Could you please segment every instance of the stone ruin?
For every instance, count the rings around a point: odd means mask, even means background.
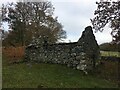
[[[62,64],[66,65],[75,69],[82,70],[87,73],[87,71],[93,70],[93,68],[95,68],[97,60],[98,61],[100,53],[99,48],[99,47],[96,40],[95,39],[95,35],[94,37],[93,31],[91,26],[87,26],[89,27],[86,27],[82,34],[81,38],[76,42],[68,43],[62,43],[50,44],[46,42],[45,40],[43,44],[39,43],[39,39],[36,39],[36,42],[33,43],[27,46],[25,52],[25,60],[30,62],[47,63]]]

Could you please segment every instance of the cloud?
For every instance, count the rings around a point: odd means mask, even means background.
[[[66,38],[65,42],[69,42],[70,39],[71,41],[72,42],[76,42],[81,36],[82,32],[85,28],[87,26],[91,25],[90,18],[93,18],[94,16],[94,11],[97,7],[95,3],[96,1],[100,1],[98,0],[48,0],[51,1],[53,5],[55,8],[55,16],[58,16],[58,21],[65,27],[63,28],[67,33],[67,40]],[[104,29],[106,30],[101,33],[100,32],[96,33],[95,34],[96,40],[97,40],[99,44],[106,42],[110,42],[112,39],[111,34],[110,36],[110,31],[112,30],[108,30],[108,27]],[[12,2],[12,1],[15,2],[19,0],[0,0],[1,3]]]
[[[60,0],[62,1],[55,0],[51,0],[53,5],[55,8],[55,16],[58,16],[58,19],[60,23],[64,26],[64,29],[67,33],[67,40],[66,38],[65,42],[69,42],[70,39],[72,42],[76,42],[81,36],[82,32],[86,26],[87,26],[91,25],[90,18],[93,18],[94,16],[94,11],[97,7],[95,3],[97,1],[95,0],[65,0],[67,1]],[[111,34],[110,36],[110,32],[108,32],[108,30],[107,31],[103,31],[103,33],[97,32],[99,33],[95,33],[95,36],[99,44],[106,42],[110,42],[112,39]],[[108,27],[106,28],[107,30],[108,28]],[[96,0],[98,1],[100,0]]]
[[[19,1],[17,0],[0,0],[1,4],[3,3],[14,2]]]
[[[105,27],[103,32],[99,32],[99,31],[96,33],[94,33],[96,37],[96,41],[97,40],[99,44],[101,44],[105,42],[111,42],[112,40],[111,31],[113,30],[110,29],[108,24],[107,23],[106,27]]]

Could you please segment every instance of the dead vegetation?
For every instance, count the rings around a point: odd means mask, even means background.
[[[8,60],[9,63],[18,62],[23,59],[24,55],[24,52],[25,48],[23,47],[3,47],[2,49],[2,53],[9,61]]]

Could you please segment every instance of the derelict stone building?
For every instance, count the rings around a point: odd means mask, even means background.
[[[95,65],[95,63],[99,56],[99,47],[96,40],[95,41],[95,37],[93,33],[92,28],[93,27],[89,26],[87,27],[86,27],[82,34],[81,38],[77,41],[79,42],[66,43],[62,43],[50,44],[46,42],[44,42],[44,44],[33,43],[26,47],[25,55],[25,59],[28,61],[32,62],[47,63],[64,64],[68,66],[68,67],[72,67],[77,69],[87,71],[87,70],[91,70]]]

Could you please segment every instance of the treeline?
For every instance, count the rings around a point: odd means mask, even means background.
[[[5,5],[3,3],[2,8],[2,22],[8,22],[10,30],[7,32],[3,30],[2,33],[3,46],[4,45],[12,45],[12,46],[16,45],[25,46],[29,44],[36,39],[38,39],[37,42],[42,43],[45,41],[49,42],[50,43],[55,43],[66,38],[66,33],[63,29],[63,28],[62,24],[58,22],[57,17],[54,16],[54,8],[51,2],[44,0],[46,1],[38,2],[23,2],[9,3]]]
[[[101,51],[120,51],[120,46],[117,44],[106,43],[102,43],[104,44],[99,45]]]

